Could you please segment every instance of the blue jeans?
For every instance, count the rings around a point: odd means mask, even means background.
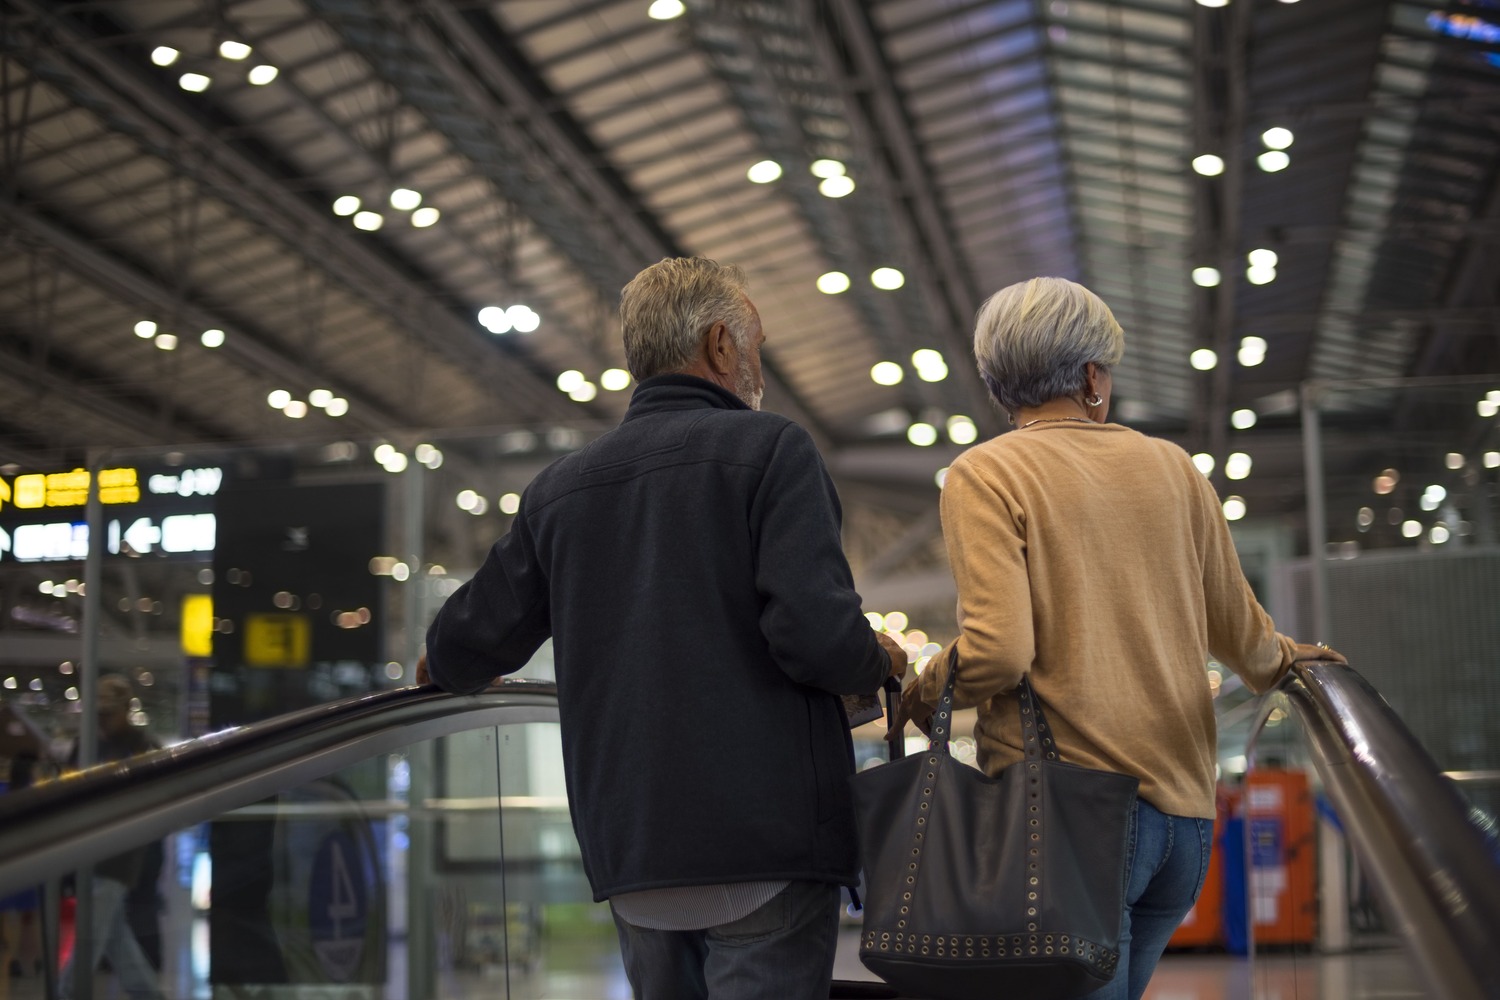
[[[1166,815],[1143,800],[1138,800],[1131,827],[1125,907],[1121,939],[1121,958],[1111,983],[1087,995],[1089,1000],[1140,1000],[1168,941],[1197,900],[1207,872],[1213,835],[1213,820]]]
[[[753,913],[730,923],[695,931],[671,931],[636,927],[615,916],[626,971],[636,1000],[809,1000],[828,997],[837,941],[840,889],[832,883],[794,882]]]

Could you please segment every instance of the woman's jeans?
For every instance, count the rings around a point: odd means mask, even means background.
[[[1213,820],[1166,815],[1143,800],[1138,799],[1132,824],[1127,861],[1126,902],[1120,943],[1121,957],[1114,977],[1108,985],[1088,995],[1089,1000],[1140,1000],[1168,941],[1197,900],[1207,872],[1213,834]]]

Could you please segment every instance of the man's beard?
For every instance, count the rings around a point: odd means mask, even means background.
[[[749,407],[753,410],[759,410],[763,394],[763,388],[756,388],[754,375],[747,360],[742,360],[735,373],[735,395]]]

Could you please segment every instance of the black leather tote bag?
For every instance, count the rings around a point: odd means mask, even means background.
[[[1136,778],[1061,762],[1039,703],[1025,678],[1018,687],[1026,757],[994,778],[953,759],[949,753],[956,649],[926,752],[859,773],[851,778],[865,875],[865,910],[859,957],[868,968],[904,993],[943,1000],[1046,1000],[1081,996],[1109,982],[1118,963],[1130,833],[1138,783]]]

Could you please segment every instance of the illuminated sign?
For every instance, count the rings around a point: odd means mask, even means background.
[[[214,514],[182,514],[163,517],[159,522],[149,517],[136,518],[127,525],[119,520],[111,520],[107,526],[107,549],[117,555],[126,550],[144,554],[157,550],[172,554],[210,552],[214,549],[216,534],[216,518]],[[87,557],[89,532],[85,522],[57,522],[16,526],[8,535],[0,529],[0,559],[9,550],[16,561],[24,562],[81,560]]]
[[[180,634],[182,651],[188,656],[207,657],[212,656],[213,612],[212,596],[205,594],[189,594],[183,596],[181,603]]]
[[[310,661],[311,625],[307,616],[296,614],[250,614],[244,619],[244,651],[245,663],[252,666],[275,667],[303,667]]]
[[[31,474],[16,476],[11,484],[0,479],[0,508],[7,500],[17,509],[38,509],[48,507],[82,506],[87,503],[91,477],[87,470],[75,469],[68,472],[45,474]],[[141,498],[137,472],[134,468],[103,469],[99,476],[99,491],[101,501],[106,504],[134,503]]]
[[[205,496],[215,495],[222,483],[223,473],[221,468],[203,468],[186,470],[177,474],[156,474],[149,477],[148,482],[149,492],[154,495]]]
[[[76,468],[67,472],[17,475],[10,483],[0,478],[0,510],[7,502],[18,509],[39,509],[53,507],[84,506],[88,500],[91,476],[86,469]],[[187,497],[216,495],[222,484],[224,472],[219,467],[184,470],[177,474],[152,474],[146,482],[151,494]],[[138,502],[141,498],[140,476],[136,468],[102,469],[99,474],[99,496],[103,504],[125,504]]]
[[[1436,32],[1457,38],[1491,44],[1500,43],[1500,25],[1491,22],[1475,16],[1460,14],[1447,14],[1434,10],[1427,17],[1427,25]]]

